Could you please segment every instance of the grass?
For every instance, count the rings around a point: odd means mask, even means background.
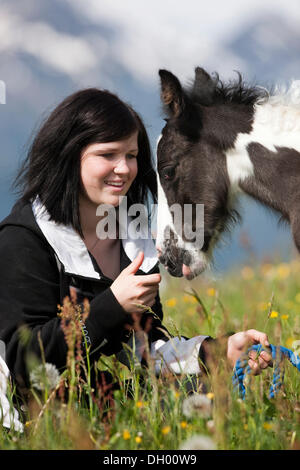
[[[199,387],[199,392],[206,396],[207,412],[198,407],[187,415],[183,412],[187,397],[187,386],[191,381],[192,377],[176,377],[172,374],[163,378],[156,378],[152,364],[146,369],[133,363],[130,371],[113,357],[104,357],[98,362],[99,370],[108,370],[119,384],[119,389],[104,394],[101,387],[91,385],[89,378],[90,364],[83,361],[80,343],[81,333],[78,321],[78,312],[66,303],[61,314],[67,316],[64,326],[69,345],[68,368],[54,388],[46,380],[43,391],[32,388],[27,408],[19,411],[24,419],[24,432],[20,433],[13,430],[0,429],[0,449],[43,449],[168,450],[181,448],[188,439],[194,436],[208,436],[216,449],[273,449],[300,449],[300,422],[299,371],[287,364],[283,389],[278,394],[275,399],[269,400],[268,391],[272,377],[272,368],[257,377],[248,377],[246,400],[242,400],[232,391],[230,370],[223,355],[219,357],[217,364]],[[171,333],[191,337],[201,333],[217,337],[229,331],[240,331],[251,328],[267,332],[271,343],[293,348],[300,354],[300,262],[294,261],[289,263],[265,263],[253,266],[246,266],[227,275],[223,279],[215,281],[203,276],[191,282],[164,276],[161,294],[165,317],[164,323]],[[84,362],[84,371],[80,376],[80,365]],[[203,446],[200,437],[199,446]]]

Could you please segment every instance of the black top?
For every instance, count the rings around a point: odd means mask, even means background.
[[[70,287],[76,287],[79,303],[85,296],[90,302],[90,312],[85,324],[84,334],[90,346],[94,361],[101,354],[110,355],[119,352],[122,348],[122,342],[128,341],[128,330],[125,326],[132,322],[131,317],[118,302],[110,288],[113,281],[104,276],[92,255],[90,254],[94,267],[102,277],[98,280],[65,272],[63,264],[59,262],[53,248],[48,242],[36,221],[30,203],[17,202],[9,216],[0,223],[0,339],[6,343],[6,361],[13,377],[20,386],[28,386],[26,364],[27,352],[41,357],[38,333],[42,341],[46,361],[55,364],[59,369],[65,367],[67,348],[58,313],[58,304],[62,305],[63,298],[70,294]],[[151,328],[148,334],[150,342],[167,338],[161,330],[163,313],[159,295],[152,309],[155,313],[155,317],[148,313],[143,315],[143,323],[150,316],[152,320]],[[25,347],[20,334],[25,326],[30,332],[31,339]],[[120,263],[122,271],[131,262],[122,248]],[[147,274],[159,272],[158,264]],[[146,274],[140,269],[137,274]]]

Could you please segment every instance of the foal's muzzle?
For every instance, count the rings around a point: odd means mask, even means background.
[[[162,251],[158,249],[158,258],[161,264],[163,264],[167,270],[172,276],[177,277],[183,277],[183,265],[189,266],[191,262],[191,257],[190,253],[186,250],[170,243],[168,243]]]
[[[195,251],[190,251],[177,245],[174,240],[170,241],[165,240],[162,249],[161,247],[157,248],[158,258],[160,262],[173,277],[184,277],[188,280],[192,280],[206,269],[207,265],[207,260],[205,254],[199,250]]]

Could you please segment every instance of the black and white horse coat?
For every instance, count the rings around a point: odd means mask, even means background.
[[[294,81],[284,93],[270,93],[258,86],[251,87],[244,84],[240,75],[237,81],[223,84],[216,74],[213,78],[201,68],[197,68],[193,85],[184,90],[176,76],[165,70],[160,70],[162,102],[168,117],[157,146],[158,184],[158,214],[157,247],[161,261],[172,275],[193,278],[203,271],[211,262],[214,247],[223,231],[229,228],[231,222],[240,219],[235,204],[240,194],[245,193],[280,214],[282,219],[290,223],[296,247],[300,251],[300,81]],[[179,234],[169,209],[173,203],[181,204],[204,205],[204,231],[202,245],[184,237],[183,232]],[[194,215],[190,225],[195,228],[196,219]]]

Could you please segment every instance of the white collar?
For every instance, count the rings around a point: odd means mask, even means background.
[[[95,270],[86,246],[80,236],[72,227],[57,223],[50,219],[50,215],[37,196],[32,203],[32,208],[35,219],[48,242],[54,250],[59,260],[63,265],[66,273],[74,274],[95,279],[100,279],[100,274]],[[158,260],[153,240],[150,235],[147,239],[134,239],[130,238],[130,230],[128,230],[128,239],[122,239],[122,243],[125,253],[132,262],[141,250],[144,252],[144,260],[140,268],[143,272],[147,273],[157,264]],[[127,226],[132,219],[127,215]]]

